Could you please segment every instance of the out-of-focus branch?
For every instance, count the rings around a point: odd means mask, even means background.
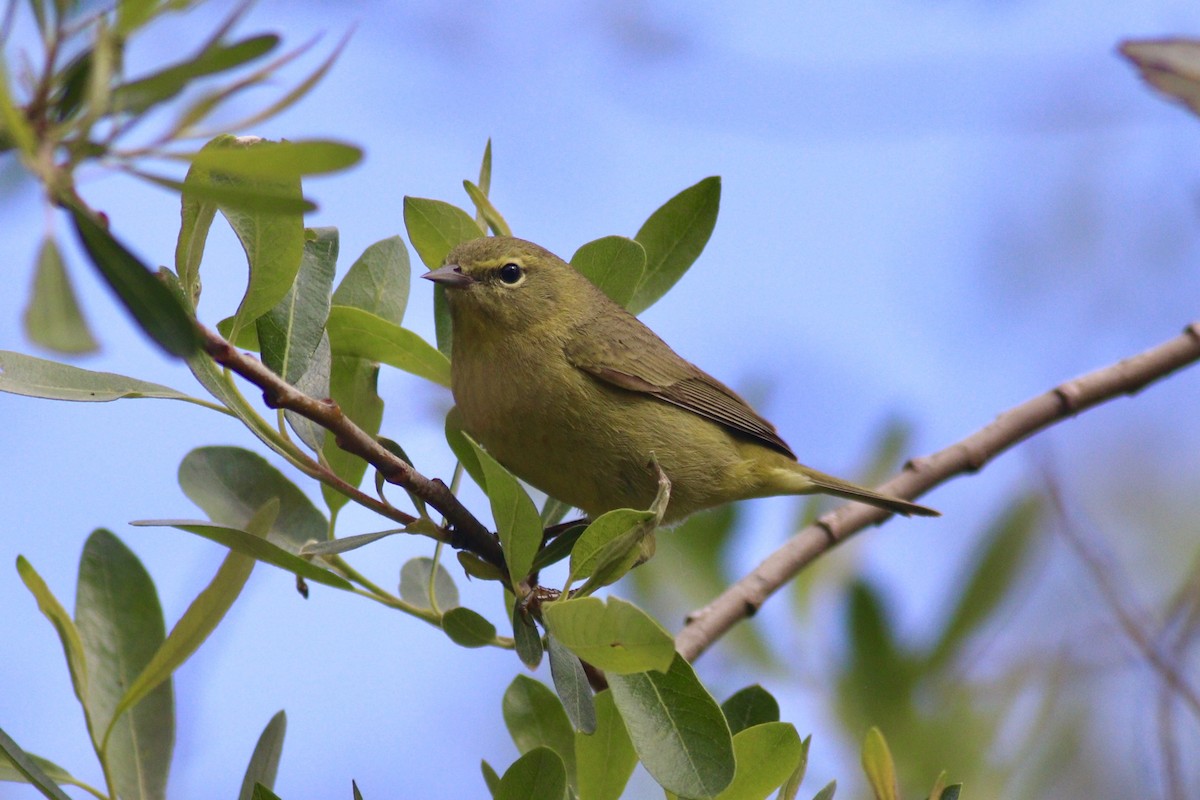
[[[1200,359],[1200,322],[1193,322],[1180,335],[1153,348],[1067,382],[1000,414],[994,421],[964,439],[932,455],[911,460],[902,472],[879,487],[880,491],[911,500],[955,476],[978,471],[999,454],[1041,430],[1115,397],[1134,394],[1144,387]],[[825,515],[799,532],[705,607],[690,614],[686,624],[676,637],[676,648],[687,660],[694,660],[736,623],[754,614],[771,594],[823,553],[859,531],[887,519],[888,513],[862,504],[849,504]]]
[[[425,478],[402,459],[390,452],[348,418],[332,400],[314,398],[301,392],[270,370],[258,359],[239,350],[215,332],[198,324],[206,353],[218,363],[230,369],[262,390],[265,404],[273,408],[283,408],[304,416],[334,434],[338,447],[364,459],[378,470],[387,481],[411,492],[444,515],[450,526],[449,545],[473,552],[502,569],[505,563],[498,539],[469,512],[441,480]]]

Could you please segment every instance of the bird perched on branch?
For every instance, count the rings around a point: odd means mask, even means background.
[[[824,493],[874,505],[898,514],[938,516],[933,509],[867,489],[802,465],[772,425],[729,388],[675,353],[662,339],[563,260],[534,243],[510,237],[489,237],[464,242],[450,251],[443,266],[422,276],[445,288],[452,324],[452,390],[465,430],[515,475],[560,501],[579,508],[593,518],[615,508],[648,509],[656,494],[659,467],[672,483],[663,523],[678,521],[699,510],[737,500],[774,495]]]

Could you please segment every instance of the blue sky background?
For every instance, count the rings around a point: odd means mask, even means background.
[[[999,411],[1069,378],[1166,340],[1197,317],[1200,121],[1153,96],[1114,51],[1121,38],[1200,33],[1200,10],[1191,2],[901,2],[696,4],[680,2],[467,3],[459,1],[330,5],[262,1],[239,27],[241,34],[278,30],[293,47],[322,30],[321,54],[357,22],[343,57],[309,99],[253,132],[270,138],[334,137],[363,145],[367,158],[353,171],[313,181],[306,192],[321,205],[308,224],[340,227],[342,272],[369,243],[403,231],[402,196],[417,195],[466,204],[460,180],[475,177],[486,138],[494,140],[493,198],[516,232],[565,256],[602,234],[632,235],[658,204],[707,175],[723,176],[720,219],[707,250],[687,277],[643,318],[686,357],[753,397],[805,462],[837,474],[857,468],[886,420],[900,415],[915,427],[915,453],[932,452],[990,421]],[[276,791],[285,798],[340,796],[354,777],[368,797],[483,796],[479,758],[503,767],[516,755],[500,723],[500,697],[515,668],[511,653],[459,650],[426,625],[320,586],[303,602],[287,574],[260,566],[222,627],[175,678],[179,720],[171,793],[176,799],[233,796],[258,733],[277,709],[287,708],[290,724]],[[72,405],[0,395],[0,609],[0,724],[24,746],[98,782],[57,639],[10,566],[23,553],[70,608],[80,548],[93,527],[110,527],[147,563],[170,625],[211,577],[224,551],[178,531],[128,528],[129,519],[196,516],[174,479],[179,460],[196,445],[256,443],[230,419],[184,404],[148,401]],[[1195,371],[1086,415],[927,497],[944,519],[895,522],[852,545],[856,565],[883,583],[907,633],[919,638],[938,614],[977,532],[1018,488],[1036,486],[1048,461],[1073,502],[1106,536],[1149,605],[1179,580],[1200,507],[1200,372]],[[147,262],[171,263],[178,226],[178,202],[160,191],[91,169],[79,190]],[[76,257],[71,270],[104,353],[78,363],[199,392],[188,372],[150,346]],[[47,225],[69,239],[64,219],[44,210],[34,186],[5,179],[0,205],[11,280],[0,298],[0,348],[32,351],[19,326],[36,245]],[[448,476],[453,463],[439,435],[448,393],[386,368],[384,434],[401,441],[426,475]],[[856,762],[824,728],[817,691],[763,681],[784,700],[784,718],[815,734],[809,795],[831,777],[852,781]],[[1036,639],[1046,614],[1100,608],[1078,568],[1051,560],[1008,632]],[[164,20],[128,54],[132,76],[194,49],[230,5],[220,2],[195,14]],[[216,224],[206,258],[201,316],[214,323],[235,306],[246,276],[231,233]],[[792,505],[771,499],[748,508],[753,532],[732,570],[740,575],[784,537]],[[383,583],[424,544],[389,539],[360,560]],[[745,683],[718,648],[697,666],[721,697]],[[1128,705],[1113,703],[1112,719],[1144,734],[1153,724],[1133,713],[1154,687],[1134,682]],[[407,325],[431,338],[430,287],[415,281]],[[1129,776],[1155,776],[1152,747],[1128,751]],[[493,592],[464,587],[467,604],[501,618]],[[378,528],[368,516],[344,513],[341,535]],[[754,624],[787,626],[784,603]],[[4,784],[0,797],[34,796]]]

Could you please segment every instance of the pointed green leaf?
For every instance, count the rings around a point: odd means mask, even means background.
[[[22,580],[37,602],[39,609],[55,628],[63,648],[75,694],[87,712],[87,666],[84,646],[77,627],[66,610],[59,602],[41,577],[23,555],[17,557],[17,570]]]
[[[557,601],[543,607],[544,620],[552,636],[586,662],[612,674],[631,674],[654,670],[664,671],[670,668],[675,657],[674,640],[653,618],[632,604],[615,597],[609,597],[606,603],[595,596]]]
[[[308,541],[323,541],[328,538],[328,522],[304,493],[259,454],[238,447],[212,446],[193,449],[181,462],[178,475],[180,485],[186,495],[216,523],[244,531],[247,523],[270,499],[279,498],[280,512],[267,537],[269,541],[294,553]]]
[[[522,663],[531,670],[535,669],[540,665],[544,652],[541,634],[531,616],[512,595],[506,595],[512,599],[512,615],[514,645],[518,656]]]
[[[645,249],[638,241],[620,236],[607,236],[585,244],[578,249],[569,261],[571,265],[605,293],[612,300],[623,307],[629,305],[643,279],[647,258]]]
[[[12,96],[6,65],[0,65],[0,141],[6,141],[20,150],[24,156],[31,159],[35,157],[38,140],[29,121]]]
[[[775,800],[793,800],[797,797],[806,772],[809,748],[811,743],[811,735],[804,738],[801,742],[801,752],[798,764],[780,789]]]
[[[166,780],[174,742],[173,688],[169,680],[161,683],[128,712],[115,716],[126,687],[132,685],[165,640],[165,626],[155,586],[137,557],[111,533],[99,528],[87,540],[81,560],[77,587],[75,616],[88,667],[87,700],[93,742],[104,761],[121,798],[165,798]]]
[[[494,796],[496,800],[563,800],[567,791],[567,781],[564,765],[558,754],[548,748],[540,747],[526,753],[511,765],[499,782]]]
[[[99,348],[83,317],[77,299],[55,240],[48,236],[43,239],[38,256],[33,291],[23,317],[26,332],[30,339],[38,344],[58,352],[76,354],[93,352]]]
[[[461,646],[471,648],[486,646],[495,643],[496,635],[495,626],[485,618],[476,612],[468,608],[460,606],[449,610],[442,616],[442,626],[445,633],[452,641]]]
[[[120,0],[116,7],[116,32],[123,35],[131,33],[152,19],[158,9],[159,4],[158,0]]]
[[[650,216],[634,238],[645,248],[647,259],[644,277],[628,307],[631,313],[639,314],[659,299],[671,288],[693,263],[706,245],[715,225],[719,204],[721,186],[719,177],[709,177],[677,194]]]
[[[512,236],[511,229],[506,221],[487,196],[486,192],[470,181],[464,179],[463,184],[468,195],[477,209],[477,220],[482,218],[486,223],[495,236]]]
[[[447,357],[413,332],[392,323],[361,309],[335,305],[331,309],[327,326],[335,355],[350,355],[390,365],[446,387],[450,386],[450,365]]]
[[[814,796],[813,800],[833,800],[836,790],[836,779],[828,784]]]
[[[492,142],[490,136],[486,143],[481,163],[479,175],[477,183],[478,187],[485,196],[490,194],[492,171]],[[481,212],[477,211],[475,219],[476,225],[482,230],[486,223]]]
[[[804,748],[793,724],[778,722],[768,722],[749,727],[733,736],[733,744],[737,768],[733,781],[717,796],[722,800],[763,800],[786,782],[799,763]]]
[[[577,787],[579,800],[619,800],[637,763],[637,757],[623,721],[617,711],[610,689],[595,694],[596,729],[594,733],[588,734],[577,731],[575,735],[575,748],[577,763]]]
[[[212,404],[165,386],[113,373],[92,371],[11,351],[0,350],[0,391],[27,396],[61,400],[87,402],[107,402],[119,399],[154,398],[180,400],[212,408]]]
[[[299,555],[304,556],[318,555],[325,556],[339,554],[357,549],[385,537],[408,532],[403,529],[393,529],[338,538],[320,542],[312,542],[300,548]]]
[[[411,270],[407,249],[399,236],[393,236],[370,245],[354,263],[341,281],[333,296],[333,304],[361,309],[397,326],[402,324],[409,295]]]
[[[962,784],[955,784],[947,787],[942,791],[938,800],[959,800],[962,788]]]
[[[220,622],[239,595],[255,564],[255,560],[232,550],[225,558],[213,579],[188,608],[146,666],[125,692],[115,712],[116,716],[133,707],[165,681],[198,649]],[[272,518],[277,511],[278,503],[269,504]]]
[[[353,589],[352,585],[342,577],[260,537],[235,527],[198,520],[137,520],[129,524],[140,527],[171,527],[200,536],[263,562],[294,573],[307,580],[349,591]]]
[[[747,728],[769,722],[779,722],[780,712],[778,703],[773,696],[757,683],[737,692],[724,702],[721,706],[734,736]]]
[[[537,510],[529,496],[514,477],[488,453],[468,438],[474,450],[485,478],[487,491],[493,515],[513,586],[525,580],[532,568],[534,558],[541,544],[543,531]]]
[[[487,561],[467,551],[457,551],[455,555],[466,574],[470,577],[485,580],[496,581],[507,584],[507,575],[494,565]],[[522,655],[519,649],[518,656]]]
[[[427,557],[417,557],[406,562],[401,569],[399,590],[402,599],[418,608],[434,609],[444,612],[459,605],[459,594],[452,578],[442,565]]]
[[[272,718],[264,729],[258,740],[244,776],[239,795],[239,800],[251,800],[256,784],[270,789],[274,786],[282,751],[287,722],[285,711],[279,710]]]
[[[65,772],[56,765],[28,754],[0,728],[0,780],[22,780],[34,786],[46,797],[52,800],[71,800],[58,785],[61,780],[55,781],[47,772]]]
[[[950,614],[937,642],[930,651],[929,666],[934,669],[942,666],[957,653],[968,637],[982,625],[1008,596],[1026,561],[1041,519],[1041,504],[1036,496],[1029,496],[1012,505],[992,523],[985,535],[976,560],[964,582],[965,587],[958,595],[957,604]]]
[[[88,213],[71,205],[69,209],[80,242],[95,267],[142,329],[169,354],[183,357],[198,351],[199,338],[192,318],[176,297],[142,262],[120,243]]]
[[[278,796],[265,786],[260,783],[256,783],[250,796],[252,800],[282,800]]]
[[[444,431],[447,442],[455,456],[473,481],[486,493],[487,489],[486,477],[483,472],[477,452],[462,428],[461,415],[456,406],[450,409],[446,416]]]
[[[404,219],[410,242],[427,268],[434,269],[441,266],[446,256],[454,246],[464,241],[481,237],[486,234],[465,211],[446,202],[416,197],[404,197]]]
[[[545,747],[557,753],[564,763],[568,781],[574,785],[575,772],[574,731],[561,703],[552,690],[544,684],[524,675],[517,675],[509,685],[503,697],[502,708],[505,723],[519,752],[523,754],[540,747]]]
[[[848,724],[864,725],[873,720],[885,725],[898,724],[910,718],[914,707],[912,697],[917,676],[912,661],[898,642],[892,621],[877,590],[863,580],[854,583],[849,590],[848,636],[850,643],[849,663],[840,672],[838,679],[838,702]]]
[[[581,536],[585,531],[587,526],[583,521],[561,533],[552,540],[539,551],[534,562],[534,570],[540,570],[569,556]],[[542,517],[543,525],[547,524],[545,510],[543,510]]]
[[[551,635],[547,639],[551,672],[555,690],[574,729],[589,734],[596,730],[596,714],[592,691],[582,664],[578,657]]]
[[[338,253],[338,233],[336,228],[324,227],[306,231],[302,257],[295,281],[281,301],[255,322],[264,364],[290,384],[296,384],[307,369],[322,338],[331,303],[332,287]]]
[[[492,766],[485,760],[481,760],[481,772],[483,776],[490,795],[494,798],[499,786],[500,777]]]
[[[201,52],[146,76],[121,85],[113,92],[113,110],[140,114],[156,105],[178,96],[191,82],[197,78],[233,69],[267,54],[279,44],[279,37],[273,34],[261,34],[228,44],[214,42]]]
[[[720,708],[698,679],[692,668],[682,656],[676,655],[668,672],[651,671],[625,675],[608,674],[613,698],[641,762],[664,789],[687,798],[714,798],[731,783],[735,772],[735,759],[731,734]]]
[[[639,545],[640,537],[653,528],[654,512],[628,509],[616,509],[605,513],[593,521],[581,535],[571,551],[570,582],[592,575],[606,547],[625,537],[626,546],[621,550],[620,566],[615,569],[614,581],[633,567],[640,555]]]
[[[332,357],[329,390],[332,398],[346,415],[368,435],[374,437],[378,434],[385,406],[378,393],[379,366],[366,359],[336,354]],[[326,436],[322,450],[325,460],[334,473],[352,486],[360,486],[368,465],[364,459],[339,447],[334,436]],[[322,483],[322,495],[331,512],[345,506],[349,497]]]
[[[881,731],[873,726],[868,731],[864,741],[862,752],[862,765],[873,791],[876,800],[898,800],[899,796],[898,781],[891,752]]]
[[[356,146],[330,140],[271,141],[246,137],[238,142],[249,146],[204,148],[192,154],[182,154],[177,157],[190,161],[192,165],[203,170],[255,180],[270,181],[291,181],[305,175],[324,174],[343,170],[359,162],[362,157],[362,150]]]

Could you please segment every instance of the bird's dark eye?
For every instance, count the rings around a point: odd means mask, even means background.
[[[504,283],[512,285],[518,283],[521,279],[523,275],[523,270],[517,263],[507,263],[499,269],[499,277]]]

